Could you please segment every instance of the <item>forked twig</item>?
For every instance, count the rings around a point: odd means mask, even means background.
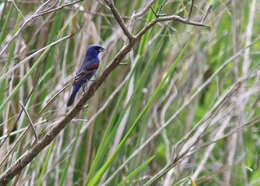
[[[19,103],[26,115],[29,121],[30,122],[28,122],[30,127],[32,130],[35,137],[36,144],[38,141],[38,139],[36,131],[34,127],[33,121],[32,120],[27,110],[21,102],[19,102]]]

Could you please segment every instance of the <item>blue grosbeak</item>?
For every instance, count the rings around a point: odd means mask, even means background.
[[[82,86],[89,80],[90,80],[97,70],[98,69],[100,60],[99,61],[98,55],[99,53],[104,51],[104,48],[97,44],[93,44],[88,47],[85,57],[82,63],[77,72],[73,82],[73,88],[72,93],[67,104],[67,106],[69,106],[73,104],[75,98],[77,93]]]

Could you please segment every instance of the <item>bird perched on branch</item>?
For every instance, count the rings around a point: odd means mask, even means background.
[[[73,104],[75,98],[77,93],[82,86],[88,81],[89,81],[96,72],[99,66],[100,61],[98,57],[98,55],[99,53],[104,51],[104,48],[97,44],[93,44],[88,47],[88,48],[84,59],[82,63],[77,72],[73,82],[73,88],[72,93],[68,101],[67,106],[69,106]]]

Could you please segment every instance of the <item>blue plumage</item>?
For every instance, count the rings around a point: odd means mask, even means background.
[[[67,106],[69,106],[73,104],[75,98],[77,93],[82,86],[89,80],[92,78],[92,77],[96,72],[99,66],[99,62],[98,54],[103,51],[104,51],[104,48],[97,44],[93,44],[88,47],[85,57],[82,63],[77,72],[73,82],[73,88],[72,93],[67,104]]]

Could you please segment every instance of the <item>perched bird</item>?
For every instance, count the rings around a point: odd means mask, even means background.
[[[67,106],[69,106],[73,104],[75,98],[77,93],[82,86],[89,80],[90,80],[97,70],[99,66],[100,61],[98,57],[98,55],[99,53],[104,51],[104,48],[97,44],[93,44],[88,47],[88,48],[84,59],[82,63],[77,72],[73,82],[73,88],[72,93],[68,101]]]

